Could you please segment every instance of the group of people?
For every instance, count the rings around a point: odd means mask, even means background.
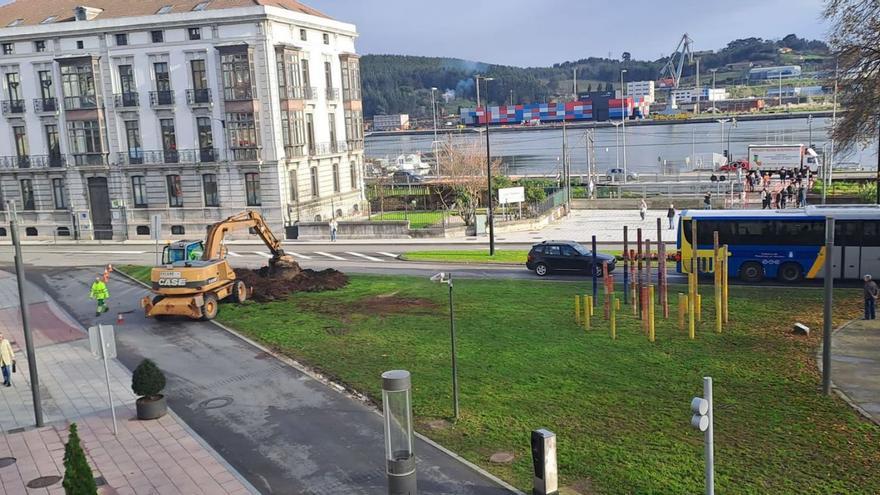
[[[771,191],[769,187],[769,174],[765,174],[765,178],[763,187],[761,191],[762,209],[784,209],[789,207],[798,208],[804,208],[807,204],[807,192],[813,180],[813,174],[808,168],[794,169],[790,169],[782,168],[778,173],[779,179],[786,185],[777,192]]]

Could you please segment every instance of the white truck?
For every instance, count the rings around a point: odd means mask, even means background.
[[[748,156],[749,164],[752,169],[766,170],[771,171],[783,168],[794,169],[806,167],[815,172],[819,165],[819,156],[814,150],[803,144],[793,144],[789,145],[748,145]]]

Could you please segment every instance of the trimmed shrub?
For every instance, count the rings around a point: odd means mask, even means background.
[[[76,423],[72,423],[69,428],[69,436],[68,441],[65,446],[65,452],[63,460],[65,471],[62,484],[66,495],[97,495],[97,488],[92,470],[88,463],[85,453],[82,447],[78,436]]]
[[[150,399],[153,399],[160,395],[166,384],[166,377],[151,359],[144,359],[134,371],[132,378],[132,390],[136,395]]]

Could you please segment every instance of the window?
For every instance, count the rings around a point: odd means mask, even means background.
[[[14,101],[21,100],[20,82],[19,73],[6,73],[6,83],[9,99]]]
[[[205,207],[220,207],[219,202],[217,178],[215,174],[205,174],[202,176],[204,200]]]
[[[339,168],[339,166],[337,163],[333,163],[332,167],[333,183],[333,188],[334,192],[340,192]]]
[[[134,205],[137,208],[147,208],[147,200],[145,178],[142,176],[131,176],[132,194]]]
[[[300,29],[299,33],[300,35],[300,40],[303,41],[307,41],[307,33],[306,29]]]
[[[117,46],[123,46],[128,45],[128,35],[124,33],[122,34],[116,34],[115,37],[115,41]]]
[[[53,197],[54,201],[55,209],[65,209],[67,208],[64,192],[64,188],[63,179],[59,178],[52,178]]]
[[[60,145],[60,140],[57,125],[55,124],[46,124],[44,127],[48,153],[49,157],[49,165],[54,167],[61,166],[62,164]]]
[[[34,46],[35,52],[45,52],[46,50],[46,42],[43,40],[38,40],[34,42]]]
[[[199,148],[201,155],[201,162],[211,161],[215,161],[213,155],[213,138],[211,120],[209,117],[199,117],[196,119]],[[208,159],[207,154],[210,154],[212,159]]]
[[[261,202],[260,191],[260,174],[256,173],[246,173],[245,178],[246,194],[247,206],[260,206]]]
[[[315,140],[314,127],[313,114],[308,113],[305,114],[306,120],[305,119],[307,144],[309,147],[311,155],[315,153]]]
[[[331,62],[327,61],[324,62],[325,78],[325,82],[326,88],[330,89],[333,88],[332,73],[332,67]]]
[[[7,25],[7,27],[14,27],[20,25],[24,20],[20,18],[14,20]]]
[[[123,106],[132,106],[136,104],[136,97],[132,98],[133,93],[136,91],[136,86],[133,69],[132,65],[120,65],[118,68],[120,87],[121,92],[123,96]]]
[[[70,235],[70,229],[65,226],[61,226],[56,228],[56,233],[58,237],[69,237]]]
[[[562,256],[571,257],[575,257],[579,254],[570,246],[564,245],[565,246],[561,246],[561,252]]]
[[[62,87],[64,96],[75,100],[71,109],[88,108],[93,108],[97,104],[94,80],[94,76],[91,64],[87,65],[65,65],[61,67],[62,83]]]
[[[358,189],[358,177],[357,162],[353,160],[350,164],[350,187],[352,191]]]
[[[329,45],[330,43],[330,37],[328,33],[323,33],[323,42],[325,45]]]
[[[195,7],[193,7],[192,11],[203,11],[207,8],[210,3],[210,1],[199,2]]]
[[[183,235],[185,234],[185,230],[184,226],[180,225],[172,225],[171,228],[171,234],[174,235]]]
[[[48,24],[54,22],[56,19],[57,21],[58,16],[54,15],[52,16],[50,16],[41,21],[41,24]]]
[[[84,42],[81,40],[77,40],[76,43],[76,48],[79,49],[84,49]]]
[[[289,198],[290,202],[294,202],[298,201],[298,184],[297,171],[291,170],[289,173]]]
[[[171,90],[170,77],[168,63],[164,62],[158,62],[153,64],[156,83],[156,90],[160,92],[166,92]]]
[[[309,62],[307,59],[301,59],[301,66],[302,82],[304,87],[309,88],[311,85],[310,79]],[[314,98],[314,95],[310,95],[306,98]]]
[[[191,40],[200,40],[201,38],[201,32],[200,28],[196,27],[192,28],[188,28],[187,30],[188,34],[188,39]]]
[[[165,163],[178,163],[178,157],[174,119],[160,119],[160,135],[161,133]]]
[[[172,11],[173,7],[174,6],[168,5],[162,7],[155,13],[158,14],[166,14]]]
[[[20,182],[21,187],[22,203],[24,210],[35,210],[34,189],[33,191],[32,179],[22,179]]]
[[[26,236],[30,237],[33,236],[37,236],[38,232],[37,228],[33,227],[26,227],[25,232]]]
[[[208,89],[208,81],[205,60],[197,59],[190,62],[193,87],[194,90],[199,91]]]
[[[38,76],[40,87],[40,95],[43,100],[46,100],[54,97],[52,74],[51,70],[42,70],[38,72]]]
[[[28,149],[28,143],[26,133],[26,128],[23,126],[12,126],[17,158],[21,161],[22,159],[26,160],[29,154]]]
[[[331,149],[332,153],[337,151],[337,142],[336,123],[335,114],[331,112],[328,116],[328,120],[329,132]]]
[[[136,228],[136,235],[150,235],[150,227],[145,225],[138,225]]]
[[[14,44],[12,43],[2,43],[2,51],[4,55],[9,55],[14,53]]]
[[[227,101],[244,100],[252,99],[252,90],[249,58],[247,53],[232,53],[221,56],[221,70],[223,78],[224,90],[224,96]]]
[[[151,37],[151,41],[154,43],[160,43],[164,42],[164,32],[161,30],[154,30],[150,32]]]
[[[168,197],[170,207],[183,207],[183,195],[180,175],[168,175],[166,178]]]
[[[311,194],[313,198],[319,197],[319,188],[318,175],[318,171],[317,167],[311,167],[310,172]]]
[[[256,160],[257,156],[258,141],[257,138],[255,117],[253,113],[228,113],[226,120],[229,147],[233,152],[233,158],[236,160]]]
[[[141,146],[139,131],[139,121],[135,120],[130,120],[124,122],[125,128],[128,153],[128,163],[133,164],[139,164],[143,163],[143,152]]]
[[[880,220],[865,220],[863,223],[863,230],[862,247],[880,247]]]
[[[556,245],[547,245],[549,246],[545,246],[544,253],[547,256],[559,256],[561,255],[561,251],[560,246]]]

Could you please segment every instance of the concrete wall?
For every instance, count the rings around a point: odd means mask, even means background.
[[[572,209],[581,210],[602,209],[625,210],[638,210],[640,205],[640,198],[626,198],[622,199],[599,199],[595,200],[581,199],[572,199]],[[645,199],[649,209],[667,209],[670,203],[675,204],[675,210],[703,208],[703,202],[702,197],[698,198],[676,198],[650,197]],[[724,198],[713,196],[713,207],[722,207]]]
[[[338,222],[338,232],[337,236],[339,240],[362,239],[401,239],[410,238],[409,221],[382,221],[380,222]],[[298,230],[297,240],[330,240],[330,230],[327,222],[302,222],[297,224]]]

